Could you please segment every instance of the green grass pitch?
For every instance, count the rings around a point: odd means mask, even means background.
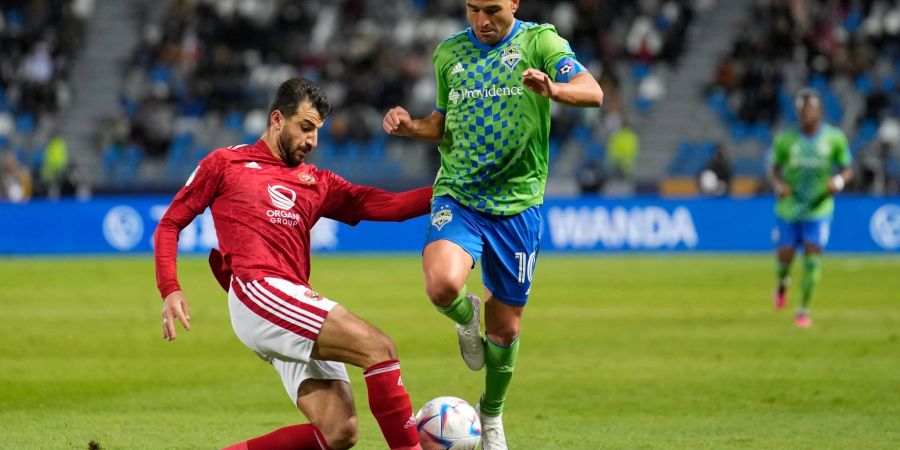
[[[900,449],[900,259],[829,255],[825,259],[823,281],[812,308],[813,328],[796,330],[791,322],[800,283],[795,281],[789,308],[776,312],[769,303],[775,270],[770,255],[615,256],[543,256],[538,263],[530,305],[526,311],[519,360],[505,414],[506,432],[512,449]],[[161,340],[160,313],[151,256],[139,258],[43,259],[3,259],[0,267],[0,448],[83,449],[93,440],[106,449],[216,448],[304,420],[290,403],[274,371],[242,346],[232,334],[225,300],[202,259],[181,259],[180,279],[192,304],[193,328],[171,343]],[[313,285],[323,294],[343,304],[393,337],[398,344],[406,384],[416,408],[434,396],[453,395],[476,401],[484,374],[469,372],[459,358],[451,324],[430,306],[423,294],[419,259],[414,256],[313,257]],[[360,449],[386,448],[368,406],[360,369],[350,368],[360,425]],[[480,293],[478,273],[472,275],[469,289]]]

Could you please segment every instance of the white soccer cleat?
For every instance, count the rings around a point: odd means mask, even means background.
[[[478,412],[481,423],[482,431],[482,450],[508,450],[502,422],[502,414],[498,416],[494,417],[484,415],[480,410],[480,401],[475,410]]]
[[[480,299],[474,294],[468,293],[465,298],[472,303],[473,311],[473,316],[469,323],[465,325],[455,324],[461,355],[466,364],[471,370],[476,371],[480,370],[485,364],[485,343],[480,330]]]

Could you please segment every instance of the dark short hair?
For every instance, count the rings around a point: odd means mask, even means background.
[[[798,91],[795,96],[795,106],[798,110],[811,99],[815,98],[821,102],[821,95],[818,90],[812,88],[803,88]]]
[[[308,79],[300,78],[292,78],[285,81],[278,87],[275,98],[269,111],[269,116],[277,109],[287,118],[292,117],[297,111],[298,106],[304,101],[309,101],[315,108],[323,120],[331,111],[331,105],[329,100],[322,89],[316,84]]]

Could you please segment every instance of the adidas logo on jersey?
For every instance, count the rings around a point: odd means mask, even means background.
[[[256,162],[248,162],[244,167],[248,168],[257,169],[261,169],[261,166]]]
[[[461,63],[462,62],[457,62],[455,66],[453,68],[451,72],[451,76],[452,75],[463,72],[465,70]]]

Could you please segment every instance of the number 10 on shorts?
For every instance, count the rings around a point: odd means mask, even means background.
[[[532,279],[536,261],[536,252],[532,252],[527,255],[523,252],[516,252],[515,255],[518,265],[518,275],[517,279],[519,284],[524,284],[526,280],[530,283]]]

